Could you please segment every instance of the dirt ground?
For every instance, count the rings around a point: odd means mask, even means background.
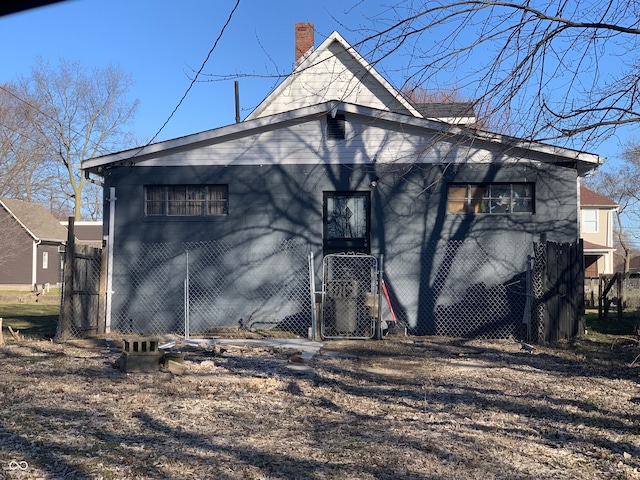
[[[640,367],[633,361],[640,350],[633,339],[619,341],[613,346],[585,338],[573,344],[527,351],[513,341],[478,341],[415,337],[395,337],[380,341],[329,341],[308,361],[293,350],[259,345],[176,345],[185,356],[184,375],[161,369],[154,373],[125,373],[113,367],[121,353],[120,343],[103,339],[71,342],[27,341],[0,346],[0,478],[22,479],[526,479],[640,479]]]

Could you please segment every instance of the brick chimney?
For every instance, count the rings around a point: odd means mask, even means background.
[[[295,62],[298,63],[301,58],[310,50],[314,48],[314,24],[310,22],[300,22],[295,24]]]

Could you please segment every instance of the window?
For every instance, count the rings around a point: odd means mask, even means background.
[[[582,209],[582,233],[598,233],[598,209]]]
[[[150,216],[212,216],[228,214],[228,185],[159,185],[159,186],[145,186],[145,215]]]
[[[525,213],[534,213],[534,185],[527,183],[480,183],[476,184],[449,184],[447,194],[447,213],[480,214],[502,214]]]
[[[324,254],[346,252],[370,253],[370,192],[323,192],[323,248]]]
[[[42,268],[44,269],[48,269],[48,252],[44,251],[42,255]]]
[[[327,138],[333,140],[345,140],[345,116],[342,114],[336,114],[335,117],[327,114]]]

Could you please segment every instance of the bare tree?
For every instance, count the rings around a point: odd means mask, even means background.
[[[127,95],[133,81],[120,67],[111,65],[88,72],[82,64],[62,59],[56,68],[39,58],[29,78],[22,78],[17,87],[19,95],[33,110],[32,124],[39,136],[39,140],[46,150],[46,156],[41,169],[46,169],[48,178],[54,178],[57,183],[48,190],[51,205],[72,204],[76,219],[80,219],[84,213],[90,212],[92,217],[100,214],[100,206],[96,205],[96,194],[86,195],[85,189],[89,184],[77,167],[83,159],[121,149],[131,141],[131,135],[123,129],[133,118],[138,106],[138,100],[131,101]]]
[[[467,96],[474,98],[491,111],[482,112],[481,118],[502,118],[501,131],[532,140],[556,140],[569,146],[594,144],[619,126],[640,122],[640,97],[638,87],[640,75],[638,12],[636,3],[623,0],[596,1],[592,0],[545,0],[538,2],[461,0],[452,2],[398,1],[381,16],[374,18],[364,40],[356,46],[375,62],[397,51],[405,52],[409,60],[401,73],[407,83],[438,91],[441,85],[455,84]]]
[[[42,168],[46,153],[43,142],[34,126],[34,109],[31,103],[27,102],[20,98],[14,86],[10,85],[0,85],[0,167],[3,173],[0,177],[0,196],[6,196],[33,201],[38,199],[38,194],[49,181],[44,168]]]
[[[619,166],[610,168],[606,171],[599,171],[585,182],[592,189],[617,203],[619,207],[615,213],[613,230],[615,238],[615,242],[619,247],[624,264],[624,273],[629,273],[631,257],[634,251],[634,239],[636,241],[639,233],[628,227],[640,221],[640,166],[627,162]]]

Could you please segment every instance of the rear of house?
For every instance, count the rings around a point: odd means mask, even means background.
[[[112,329],[135,332],[205,332],[214,326],[276,326],[293,322],[310,325],[312,306],[310,290],[323,288],[323,257],[338,253],[370,255],[382,264],[391,306],[399,319],[415,334],[508,338],[521,337],[527,301],[526,272],[534,242],[544,234],[550,241],[578,242],[578,177],[600,163],[599,156],[472,130],[425,117],[374,71],[340,36],[334,33],[317,49],[299,60],[297,69],[244,122],[145,147],[85,161],[82,168],[105,179],[105,230],[111,255],[109,322]],[[309,278],[308,253],[313,253],[315,277]],[[317,97],[310,98],[311,85],[316,85]]]

